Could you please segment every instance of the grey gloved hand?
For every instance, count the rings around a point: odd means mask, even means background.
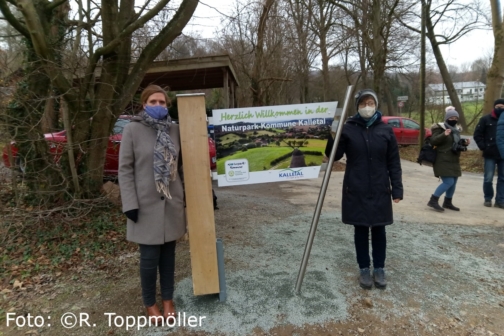
[[[132,220],[135,224],[138,220],[138,209],[133,209],[125,212],[124,213],[128,219]]]

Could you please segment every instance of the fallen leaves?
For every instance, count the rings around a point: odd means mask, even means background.
[[[0,292],[1,295],[8,294],[12,292],[12,290],[10,290],[6,288],[1,291]]]
[[[16,279],[13,284],[13,289],[19,288],[17,289],[22,289],[23,283],[19,281]]]
[[[94,208],[85,216],[73,219],[64,212],[55,212],[44,218],[35,218],[30,211],[43,211],[29,206],[12,209],[18,214],[24,212],[26,216],[25,220],[18,222],[14,222],[9,226],[5,226],[5,231],[0,233],[9,238],[5,240],[0,248],[0,293],[4,295],[12,294],[4,289],[8,283],[8,290],[20,291],[24,290],[41,292],[32,286],[39,284],[38,275],[52,275],[52,279],[43,279],[54,283],[56,278],[68,272],[82,274],[82,269],[90,266],[95,269],[107,270],[117,266],[109,262],[111,256],[121,255],[138,249],[134,244],[125,243],[125,234],[124,215],[115,207]]]

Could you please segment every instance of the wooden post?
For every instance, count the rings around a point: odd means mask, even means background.
[[[224,67],[223,69],[223,84],[224,96],[224,100],[225,108],[230,108],[229,86],[229,75],[226,69]]]
[[[230,97],[231,101],[230,108],[236,108],[235,97],[235,85],[234,81],[231,81],[230,90]]]
[[[194,295],[199,295],[219,293],[219,284],[216,243],[215,225],[210,170],[209,153],[204,94],[177,94],[179,118],[186,201],[186,207]]]

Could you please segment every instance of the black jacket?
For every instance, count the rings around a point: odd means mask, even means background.
[[[391,127],[381,121],[381,115],[368,129],[361,118],[355,117],[349,118],[343,127],[341,138],[338,147],[335,160],[339,160],[346,153],[347,163],[343,182],[342,199],[342,221],[347,224],[367,226],[377,226],[393,224],[392,199],[403,199],[402,172],[397,142]],[[330,137],[326,150],[326,155],[329,156],[334,140]]]
[[[473,137],[480,150],[484,151],[483,152],[483,157],[497,160],[501,159],[496,142],[497,124],[498,120],[489,114],[480,118],[479,122],[475,129]]]

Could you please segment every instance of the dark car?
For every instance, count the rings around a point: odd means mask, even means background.
[[[112,133],[109,137],[104,168],[104,176],[115,176],[118,174],[119,152],[120,145],[122,138],[122,133],[124,128],[130,121],[131,116],[127,115],[121,115],[115,123]],[[56,163],[59,162],[64,146],[67,141],[65,130],[59,132],[44,134],[45,139],[49,142],[50,151],[54,154],[54,159]],[[216,168],[216,147],[213,139],[209,138],[208,137],[210,166],[212,170]],[[17,156],[18,150],[14,142],[11,142],[11,150],[15,165],[22,171],[24,170],[23,159]],[[11,165],[9,161],[8,149],[6,145],[3,150],[3,160],[6,167],[10,167]]]
[[[404,117],[390,116],[383,116],[382,121],[392,127],[397,141],[399,145],[415,145],[419,144],[420,125],[415,121],[409,118]],[[425,136],[426,138],[432,135],[430,128],[425,128]]]

